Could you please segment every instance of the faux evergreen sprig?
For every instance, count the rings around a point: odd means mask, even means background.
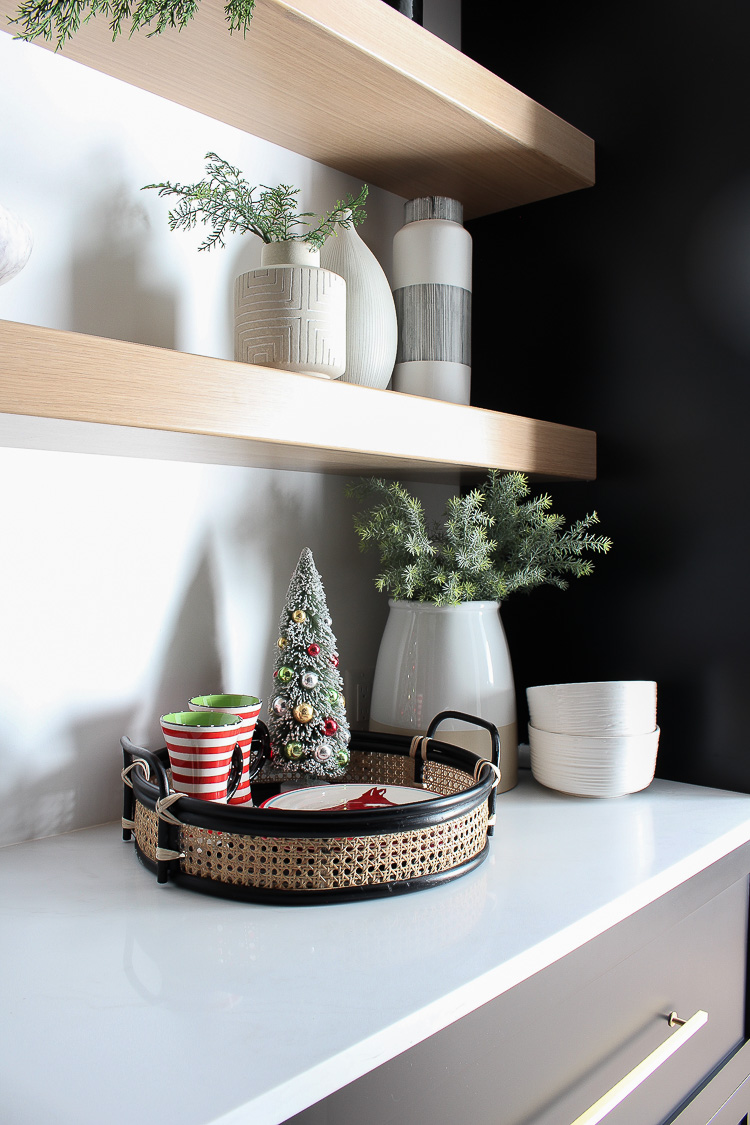
[[[590,575],[595,567],[587,553],[607,553],[612,545],[608,537],[594,535],[589,529],[599,521],[594,511],[565,530],[565,518],[550,511],[552,499],[545,494],[529,499],[530,489],[525,474],[491,471],[483,485],[462,496],[449,499],[443,522],[428,530],[422,503],[398,482],[374,478],[349,484],[346,494],[368,505],[366,512],[355,514],[354,523],[362,551],[374,545],[380,553],[381,571],[376,579],[376,587],[396,599],[426,601],[442,606],[476,600],[504,600],[514,591],[549,584],[565,590],[569,578]]]
[[[21,26],[15,37],[26,40],[41,38],[50,41],[56,37],[56,51],[79,30],[80,25],[100,13],[108,16],[113,41],[121,34],[123,23],[131,22],[129,35],[144,27],[150,27],[149,36],[158,35],[171,26],[181,30],[195,16],[199,0],[92,0],[23,0],[12,23]],[[230,33],[236,31],[247,32],[253,13],[255,0],[228,0],[224,9]]]
[[[294,240],[307,242],[313,249],[319,249],[337,229],[360,225],[366,218],[364,207],[369,188],[365,184],[355,199],[350,193],[345,200],[338,200],[333,209],[322,216],[316,216],[311,212],[296,213],[298,190],[290,185],[250,187],[241,171],[210,151],[205,157],[207,178],[193,184],[163,183],[146,185],[142,190],[155,189],[162,196],[177,196],[181,201],[168,215],[170,229],[192,230],[199,222],[212,228],[199,249],[209,250],[216,246],[224,246],[225,233],[249,233],[257,235],[266,243]],[[317,219],[317,225],[309,224],[308,219]]]

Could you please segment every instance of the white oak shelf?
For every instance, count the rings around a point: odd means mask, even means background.
[[[438,479],[463,474],[476,475],[489,468],[518,470],[543,479],[594,479],[596,472],[596,436],[592,431],[516,416],[233,362],[114,340],[0,320],[0,413],[8,416],[0,434],[7,444],[250,465],[269,468]]]
[[[258,0],[247,36],[229,34],[221,0],[202,0],[197,15],[185,29],[150,38],[144,32],[112,42],[107,19],[101,16],[84,25],[62,52],[67,57],[405,197],[441,193],[461,200],[468,219],[589,186],[594,182],[594,145],[586,136],[460,52],[378,0]],[[14,32],[7,20],[16,13],[17,0],[0,0],[0,28]]]

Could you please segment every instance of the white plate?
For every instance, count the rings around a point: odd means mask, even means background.
[[[264,801],[260,807],[304,811],[356,811],[388,808],[435,799],[443,795],[432,791],[392,785],[355,784],[343,783],[304,788],[278,794]]]

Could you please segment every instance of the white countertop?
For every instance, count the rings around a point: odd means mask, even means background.
[[[477,871],[443,887],[376,901],[316,907],[272,907],[231,902],[156,883],[112,824],[0,850],[0,1011],[0,1117],[4,1125],[173,1125],[275,1125],[528,977],[750,840],[750,796],[659,781],[639,795],[604,801],[567,797],[541,788],[524,772],[518,788],[498,799],[498,822],[489,858]]]

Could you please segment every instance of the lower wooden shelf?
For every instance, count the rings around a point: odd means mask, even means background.
[[[596,472],[596,436],[592,431],[491,411],[319,379],[261,367],[120,341],[0,320],[0,412],[5,415],[0,435],[2,444],[251,465],[267,468],[436,479],[457,473],[476,474],[490,468],[522,471],[535,478],[594,479]]]

